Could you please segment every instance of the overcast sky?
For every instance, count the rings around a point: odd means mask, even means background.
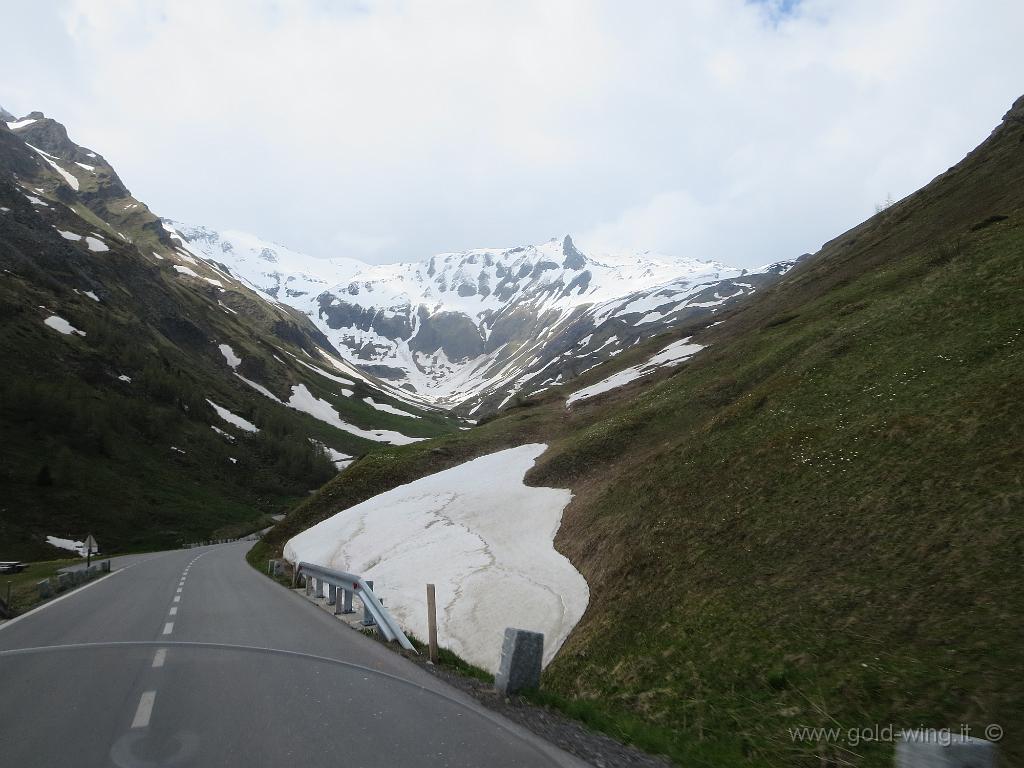
[[[55,0],[43,2],[0,0],[4,62],[0,72],[0,104],[20,116],[36,108],[66,124],[73,139],[104,154],[136,196],[161,215],[217,228],[246,230],[317,256],[351,256],[375,262],[418,259],[443,251],[537,243],[569,232],[587,250],[645,249],[748,266],[800,255],[864,219],[889,195],[898,200],[953,164],[987,135],[1024,88],[1024,1],[806,0],[802,2],[561,0],[350,2],[323,0]]]

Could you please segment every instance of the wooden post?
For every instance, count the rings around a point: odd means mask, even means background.
[[[427,596],[428,635],[429,653],[429,662],[433,664],[438,664],[438,653],[436,615],[435,584],[426,584]]]

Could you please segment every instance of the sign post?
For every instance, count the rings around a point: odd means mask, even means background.
[[[428,639],[429,653],[429,659],[431,663],[436,665],[438,661],[437,629],[436,622],[436,609],[435,588],[435,584],[426,584],[427,594]]]
[[[91,567],[91,555],[94,551],[98,551],[98,544],[92,534],[90,532],[85,542],[85,547],[87,551],[87,568]]]

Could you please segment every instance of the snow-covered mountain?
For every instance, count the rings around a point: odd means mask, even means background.
[[[713,262],[643,252],[591,255],[579,251],[569,235],[540,244],[508,248],[484,248],[436,255],[422,262],[369,265],[353,259],[316,259],[241,232],[221,232],[169,221],[195,251],[273,299],[306,313],[328,339],[365,371],[399,386],[414,399],[471,414],[499,407],[520,392],[529,395],[566,381],[639,341],[696,316],[709,316],[776,279],[794,263],[785,261],[752,272]]]

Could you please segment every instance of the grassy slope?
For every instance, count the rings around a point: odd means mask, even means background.
[[[443,442],[442,455],[425,444],[367,457],[295,511],[273,541],[386,488],[508,444],[543,438],[552,446],[527,477],[530,482],[574,489],[556,544],[584,574],[593,592],[589,610],[545,676],[546,687],[608,727],[692,765],[890,765],[891,744],[795,744],[786,729],[800,725],[948,727],[1002,723],[1005,762],[1024,761],[1021,627],[1024,620],[1019,558],[1024,550],[1024,412],[1024,133],[1024,100],[988,143],[920,192],[827,245],[817,258],[698,339],[710,347],[673,374],[578,404],[568,415],[555,395]],[[645,348],[579,380],[582,386],[651,353]]]
[[[67,188],[58,184],[19,141],[0,130],[0,169],[42,185],[51,207],[33,207],[4,173],[0,180],[0,248],[0,357],[6,366],[0,381],[0,559],[38,559],[56,554],[44,541],[45,534],[80,538],[92,530],[108,552],[167,547],[259,520],[264,513],[281,511],[334,474],[330,462],[311,447],[307,437],[354,456],[379,445],[265,398],[233,376],[217,346],[226,341],[243,360],[241,372],[287,399],[292,384],[303,383],[317,396],[329,400],[344,420],[364,428],[393,429],[408,435],[427,437],[455,430],[453,420],[431,412],[414,419],[379,412],[362,401],[365,395],[414,411],[357,381],[352,398],[341,395],[341,386],[296,363],[291,355],[306,356],[298,345],[315,346],[309,334],[270,304],[231,286],[226,292],[173,271],[158,222],[148,212],[115,217],[109,210],[125,204],[116,189],[89,200],[127,234],[139,249],[108,236],[110,250],[98,254],[61,238],[55,230],[89,231],[84,222],[58,199],[87,212]],[[256,438],[218,419],[206,397],[262,428]],[[64,336],[44,326],[42,320],[54,312],[87,334]],[[93,181],[83,180],[83,196],[104,192]],[[235,436],[232,443],[210,429],[211,424]],[[152,248],[166,254],[163,261],[150,257]],[[94,290],[101,302],[84,296]]]
[[[7,592],[9,587],[11,599],[10,605],[16,613],[23,613],[42,602],[38,590],[38,584],[41,580],[57,576],[60,569],[73,565],[85,563],[85,558],[74,557],[63,559],[29,563],[24,571],[14,574],[0,574],[0,596],[6,600]],[[94,564],[103,561],[94,557]]]
[[[1022,445],[1024,237],[1021,130],[1018,124],[933,186],[827,246],[817,261],[716,331],[711,349],[670,380],[599,410],[596,424],[556,444],[530,476],[533,483],[571,484],[577,494],[556,542],[589,579],[594,605],[547,675],[555,688],[652,721],[675,733],[674,754],[698,765],[709,758],[814,764],[818,751],[858,762],[840,747],[791,743],[788,725],[959,724],[1015,723],[1024,713],[1018,673],[1024,668],[1019,636],[1024,610],[1019,581]],[[635,589],[648,605],[625,622],[599,606]],[[853,751],[875,765],[889,761],[889,748],[862,744]],[[1021,734],[1007,733],[1007,755],[1021,757]],[[993,213],[1009,218],[976,230]]]

